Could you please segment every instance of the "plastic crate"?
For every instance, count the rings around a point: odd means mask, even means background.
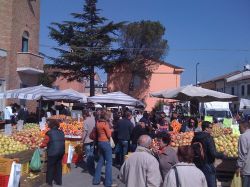
[[[0,175],[0,187],[8,187],[9,175]]]
[[[21,171],[21,176],[26,175],[30,173],[29,162],[28,162],[24,164],[22,164]]]

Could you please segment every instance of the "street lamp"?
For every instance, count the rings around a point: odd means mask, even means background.
[[[196,65],[196,87],[198,84],[198,65],[201,63],[197,62]]]

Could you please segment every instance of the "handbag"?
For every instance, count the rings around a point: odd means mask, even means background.
[[[173,167],[175,173],[176,183],[176,187],[180,187],[179,176],[178,175],[177,168],[175,167]]]
[[[90,139],[96,141],[97,139],[97,130],[96,125],[92,130],[89,136]]]

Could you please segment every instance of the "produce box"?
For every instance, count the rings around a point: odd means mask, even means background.
[[[20,183],[20,187],[37,187],[42,185],[46,183],[46,174],[44,173],[39,173],[35,174],[31,173],[28,175],[21,176]]]
[[[30,171],[29,164],[29,162],[28,162],[24,164],[22,164],[21,169],[21,176],[26,175],[28,175]]]
[[[11,169],[11,168],[13,161],[18,161],[18,159],[12,159],[4,158],[0,157],[0,175],[10,175]]]
[[[19,163],[24,164],[30,161],[33,155],[34,151],[35,150],[26,150],[24,151],[12,154],[6,155],[3,156],[6,158],[13,159],[18,158],[19,162]]]
[[[9,175],[1,175],[0,173],[0,187],[8,187]]]

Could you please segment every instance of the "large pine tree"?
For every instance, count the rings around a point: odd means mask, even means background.
[[[94,82],[95,68],[106,69],[118,61],[120,56],[121,50],[112,48],[112,44],[117,41],[117,31],[123,26],[123,22],[117,23],[109,22],[106,18],[99,16],[100,9],[96,8],[97,0],[85,0],[82,13],[71,13],[75,21],[65,21],[62,23],[53,23],[50,27],[50,37],[58,42],[58,47],[53,48],[61,54],[57,58],[51,57],[51,58],[54,63],[51,66],[56,69],[55,73],[59,76],[62,76],[69,81],[76,80],[80,82],[87,77],[90,81],[90,96],[94,96],[95,92]]]

